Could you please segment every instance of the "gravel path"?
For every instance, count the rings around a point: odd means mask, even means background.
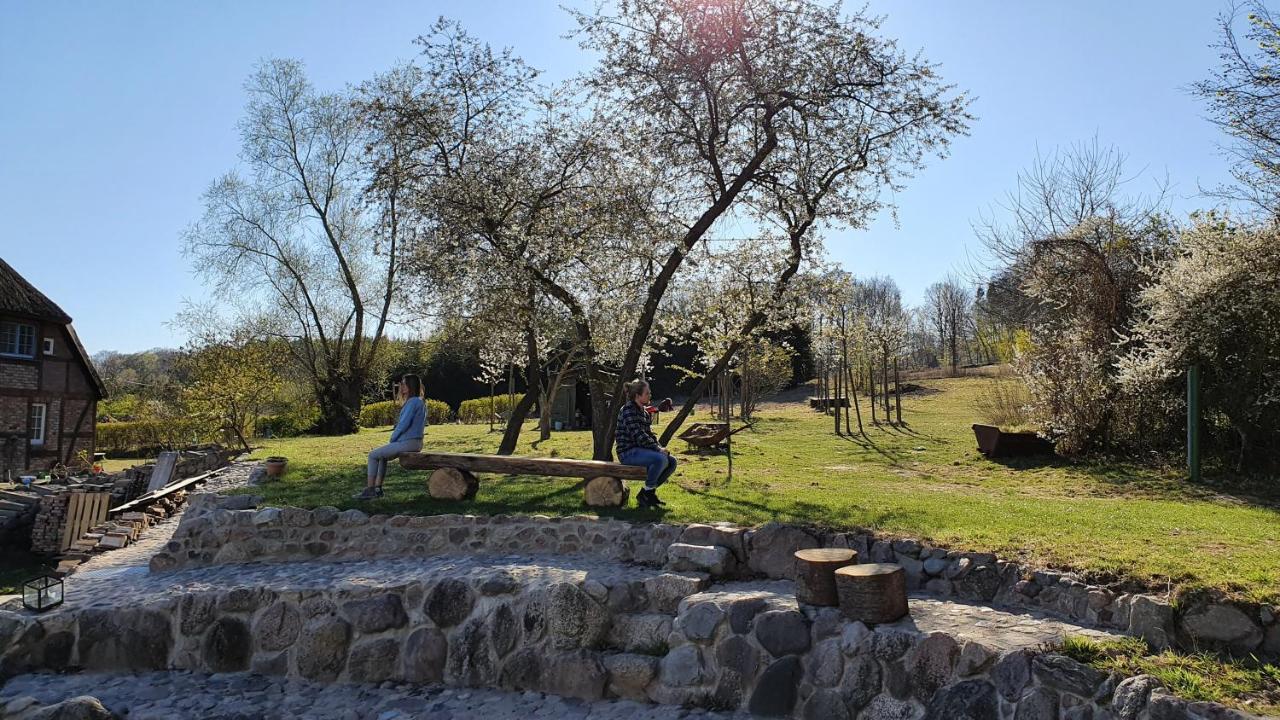
[[[19,676],[0,689],[0,716],[14,716],[34,700],[46,705],[83,694],[98,698],[105,707],[131,720],[170,720],[174,718],[200,718],[206,720],[269,720],[299,718],[322,720],[447,720],[469,718],[489,720],[511,720],[531,718],[612,720],[617,719],[652,720],[748,718],[746,714],[730,714],[621,701],[587,702],[530,692],[521,693],[424,685],[326,685],[244,673],[207,674],[174,671],[137,674],[34,674]]]

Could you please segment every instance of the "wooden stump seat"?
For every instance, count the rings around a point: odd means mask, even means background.
[[[625,505],[630,493],[623,479],[643,480],[646,475],[645,468],[601,461],[558,458],[541,458],[518,456],[504,456],[462,453],[418,452],[401,454],[398,461],[405,469],[433,471],[427,482],[427,491],[432,498],[451,500],[468,500],[474,498],[479,482],[474,473],[523,474],[581,478],[584,492],[584,503],[594,507],[619,507]]]
[[[845,565],[834,572],[840,606],[843,616],[869,624],[894,622],[908,613],[905,570],[898,564],[874,564]]]
[[[857,551],[850,549],[828,548],[801,549],[794,553],[795,561],[795,577],[796,595],[798,602],[811,605],[832,606],[838,605],[838,597],[835,578],[835,571],[840,568],[857,562]]]

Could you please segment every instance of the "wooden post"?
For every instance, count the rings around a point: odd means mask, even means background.
[[[857,552],[850,549],[828,548],[801,549],[795,552],[795,577],[796,595],[798,602],[811,605],[834,606],[838,605],[838,596],[835,577],[836,569],[856,563]]]
[[[894,622],[908,613],[905,572],[901,566],[896,564],[873,564],[848,565],[834,571],[841,611],[845,617],[871,624]]]

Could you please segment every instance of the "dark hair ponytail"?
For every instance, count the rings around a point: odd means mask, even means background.
[[[420,377],[416,374],[407,374],[403,376],[402,380],[406,385],[408,389],[408,393],[409,397],[422,397],[423,393],[422,383]]]
[[[649,386],[648,382],[641,379],[624,384],[624,393],[628,402],[634,401],[638,395],[642,394]]]

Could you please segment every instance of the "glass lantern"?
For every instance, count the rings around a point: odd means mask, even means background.
[[[59,578],[49,575],[43,575],[23,583],[23,605],[28,609],[38,612],[42,612],[62,604],[64,597],[63,581]]]

